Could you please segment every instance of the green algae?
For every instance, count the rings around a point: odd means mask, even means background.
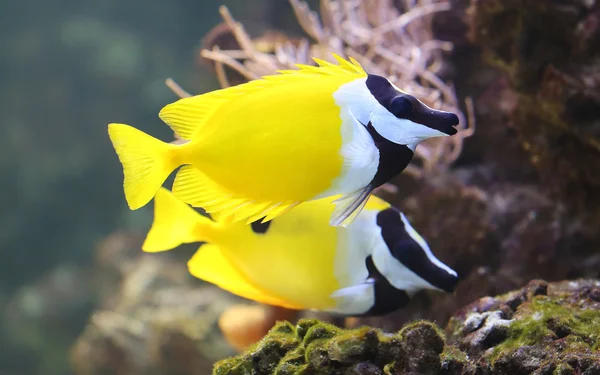
[[[564,339],[566,351],[579,352],[589,350],[598,350],[600,346],[600,311],[593,309],[566,304],[560,299],[555,299],[545,296],[536,296],[527,303],[520,306],[513,320],[508,328],[508,338],[495,347],[490,358],[493,364],[499,357],[504,357],[522,347],[544,344],[549,344],[556,340]]]
[[[363,327],[348,330],[315,320],[303,319],[295,327],[287,322],[278,322],[263,339],[238,356],[216,362],[213,371],[213,375],[274,374],[278,375],[327,374],[347,373],[352,374],[394,374],[408,372],[415,372],[423,374],[437,374],[441,366],[440,355],[444,348],[444,337],[439,328],[431,323],[422,321],[407,325],[397,333],[387,333],[375,328]]]

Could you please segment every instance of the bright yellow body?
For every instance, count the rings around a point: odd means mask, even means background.
[[[178,198],[196,207],[203,207],[207,212],[249,222],[265,216],[269,219],[276,217],[302,202],[322,197],[346,193],[337,188],[334,181],[341,177],[344,160],[342,153],[342,125],[341,109],[334,100],[334,93],[344,84],[367,75],[357,63],[338,58],[340,66],[318,60],[320,67],[303,66],[297,71],[286,71],[241,85],[180,100],[164,107],[159,116],[183,139],[190,141],[181,145],[166,144],[124,124],[109,124],[110,137],[123,165],[125,177],[124,185],[126,198],[131,208],[136,209],[148,203],[171,171],[182,165],[174,183],[173,192]]]
[[[181,164],[192,164],[231,195],[263,201],[307,201],[331,187],[332,182],[341,172],[343,160],[340,151],[342,146],[340,108],[335,104],[332,94],[344,81],[336,78],[326,77],[319,80],[296,80],[284,85],[271,85],[251,95],[243,95],[217,111],[195,139],[180,148]],[[192,202],[202,206],[206,202]]]
[[[174,198],[167,190],[161,189],[156,197],[155,221],[144,246],[145,251],[165,250],[174,247],[173,234],[183,242],[206,241],[207,245],[202,245],[189,263],[190,272],[196,277],[215,284],[237,295],[261,302],[297,309],[327,309],[335,307],[335,301],[330,297],[333,292],[349,285],[343,285],[344,275],[339,269],[340,262],[345,265],[345,250],[346,229],[328,225],[333,206],[328,201],[321,199],[301,204],[289,212],[273,220],[265,233],[254,233],[251,226],[238,222],[214,222],[200,215],[188,206]],[[372,209],[378,211],[390,207],[387,203],[372,195],[365,208],[365,213]],[[185,234],[181,232],[181,228],[188,228]],[[180,232],[174,233],[172,228],[176,228]]]

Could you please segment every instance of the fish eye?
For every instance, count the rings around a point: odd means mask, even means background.
[[[411,101],[407,97],[402,95],[398,95],[391,100],[390,105],[390,112],[398,118],[408,118],[414,110],[414,107]]]

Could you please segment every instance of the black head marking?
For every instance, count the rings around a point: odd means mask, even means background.
[[[406,119],[414,122],[442,132],[449,135],[453,135],[457,133],[457,129],[454,128],[459,122],[458,116],[454,113],[432,109],[428,107],[411,95],[397,91],[386,78],[377,75],[369,74],[366,81],[366,85],[370,92],[380,104],[396,117],[402,119]]]
[[[377,218],[377,225],[381,227],[382,236],[392,255],[406,267],[427,282],[436,287],[447,292],[453,292],[458,281],[458,277],[450,273],[445,269],[433,263],[424,250],[407,232],[398,210],[394,208],[389,208],[378,213]]]
[[[250,224],[251,226],[252,231],[257,234],[265,234],[268,230],[270,226],[271,222],[272,221],[268,221],[264,223],[260,222],[265,218],[262,218],[255,221]]]
[[[375,129],[371,123],[368,123],[367,128],[379,151],[379,158],[378,169],[370,185],[375,188],[387,182],[400,173],[405,169],[412,159],[414,155],[413,151],[405,145],[400,145],[392,142],[380,135]]]
[[[374,305],[362,316],[379,316],[388,314],[397,310],[407,305],[410,299],[409,295],[405,291],[394,288],[389,282],[379,271],[375,266],[371,256],[366,258],[366,265],[369,272],[369,278],[374,280]]]

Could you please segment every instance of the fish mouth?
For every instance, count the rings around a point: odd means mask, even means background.
[[[419,102],[418,102],[412,115],[410,120],[441,132],[450,136],[454,135],[459,131],[455,128],[459,123],[459,117],[454,113],[433,109]]]
[[[459,123],[459,119],[457,115],[453,113],[449,112],[435,110],[431,110],[427,116],[427,125],[431,128],[439,131],[445,134],[450,136],[454,135],[459,131],[455,128]]]
[[[457,115],[453,113],[449,112],[442,112],[439,116],[440,120],[439,119],[438,130],[450,136],[454,135],[459,131],[455,128],[459,123],[459,119]]]

